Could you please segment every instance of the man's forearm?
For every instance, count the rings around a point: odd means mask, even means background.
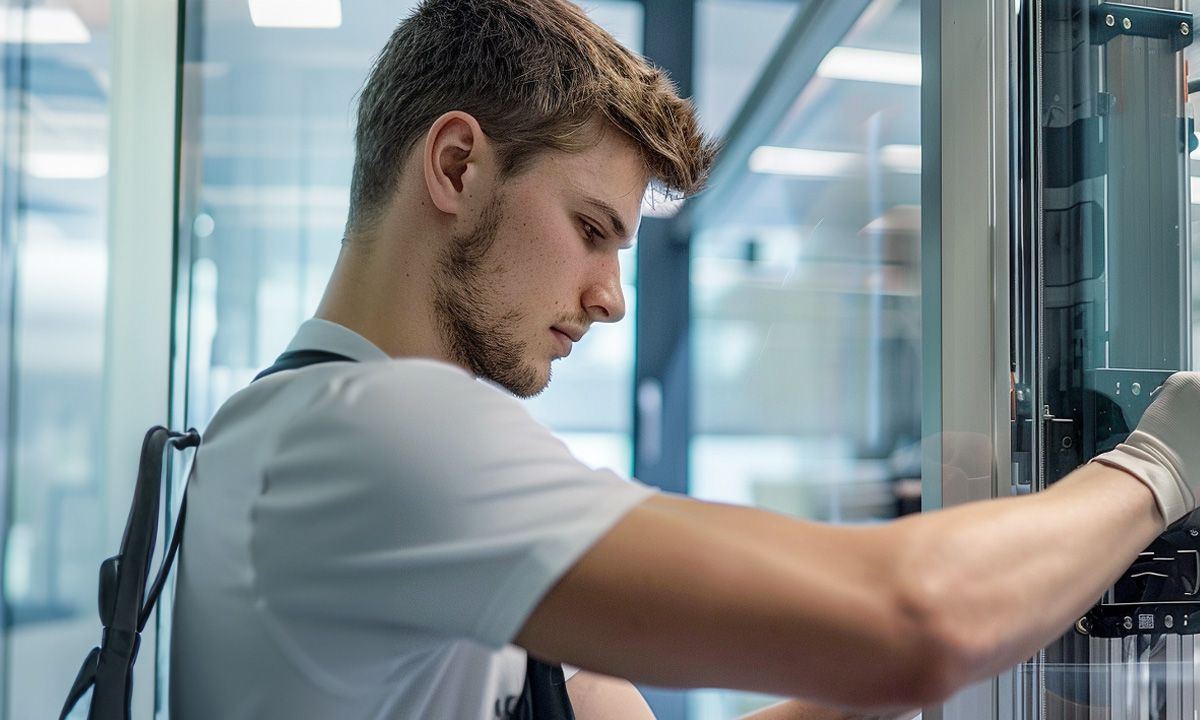
[[[926,605],[921,612],[937,619],[939,629],[964,649],[963,670],[975,680],[987,677],[1032,654],[1056,633],[1064,630],[1090,603],[1095,602],[1146,545],[1162,531],[1162,521],[1150,493],[1143,485],[1120,470],[1093,464],[1079,469],[1050,488],[1031,496],[968,504],[899,521],[882,530],[891,537],[897,579],[916,578]]]
[[[897,713],[875,714],[866,715],[814,705],[797,699],[779,703],[742,717],[740,720],[910,720],[920,714],[920,710],[911,710]]]

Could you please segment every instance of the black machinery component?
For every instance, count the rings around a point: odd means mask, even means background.
[[[1192,42],[1192,14],[1174,9],[1082,0],[1041,0],[1025,36],[1034,42],[1037,67],[1021,73],[1032,89],[1023,95],[1018,130],[1038,150],[1027,163],[1018,163],[1024,186],[1037,189],[1022,207],[1022,232],[1037,242],[1017,241],[1014,260],[1018,315],[1014,322],[1014,432],[1015,484],[1050,485],[1096,455],[1117,446],[1136,425],[1156,389],[1171,372],[1187,366],[1190,334],[1187,324],[1187,156],[1189,147],[1182,98],[1184,81],[1180,52]],[[1101,637],[1200,633],[1200,518],[1189,517],[1156,540],[1075,628],[1080,634]],[[1088,665],[1088,648],[1068,636],[1045,651],[1047,664]]]

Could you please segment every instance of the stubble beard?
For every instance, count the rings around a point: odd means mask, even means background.
[[[485,210],[475,228],[468,234],[454,237],[439,261],[439,274],[434,283],[434,308],[448,354],[452,360],[466,367],[475,375],[499,384],[518,397],[529,398],[539,394],[549,384],[549,370],[543,379],[535,368],[525,359],[529,345],[516,334],[515,329],[520,327],[523,316],[516,310],[496,310],[496,277],[501,269],[498,260],[488,257],[497,237],[502,216],[500,198],[496,197]]]

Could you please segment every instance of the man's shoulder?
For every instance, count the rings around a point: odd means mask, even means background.
[[[480,424],[494,427],[496,423],[517,424],[532,420],[523,404],[501,388],[477,379],[458,366],[432,359],[403,358],[359,363],[332,363],[325,371],[291,378],[296,396],[291,412],[286,413],[290,421],[308,425],[332,425],[379,431],[390,437],[400,429],[420,435],[433,428],[455,427],[463,431]],[[280,377],[281,385],[290,381],[287,377]],[[301,373],[318,368],[305,368]]]

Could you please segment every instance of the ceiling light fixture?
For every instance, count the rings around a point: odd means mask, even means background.
[[[854,153],[826,151],[770,146],[760,146],[753,151],[749,159],[749,167],[753,172],[804,177],[839,177],[849,174],[861,160],[861,155]]]
[[[73,11],[67,8],[35,7],[27,11],[22,8],[0,9],[0,42],[16,44],[85,44],[91,41],[91,35],[79,16]]]
[[[30,176],[41,179],[56,180],[77,180],[98,179],[106,176],[108,172],[108,158],[105,153],[73,152],[32,152],[26,157],[25,168]]]
[[[920,145],[893,144],[883,146],[880,150],[880,159],[883,165],[889,169],[898,172],[914,174],[920,174],[922,165],[922,154]]]
[[[249,7],[252,21],[255,26],[263,28],[336,28],[342,25],[342,13],[340,0],[249,0]]]
[[[919,86],[921,82],[921,57],[917,54],[844,47],[836,47],[830,50],[818,68],[817,74],[824,78]]]

